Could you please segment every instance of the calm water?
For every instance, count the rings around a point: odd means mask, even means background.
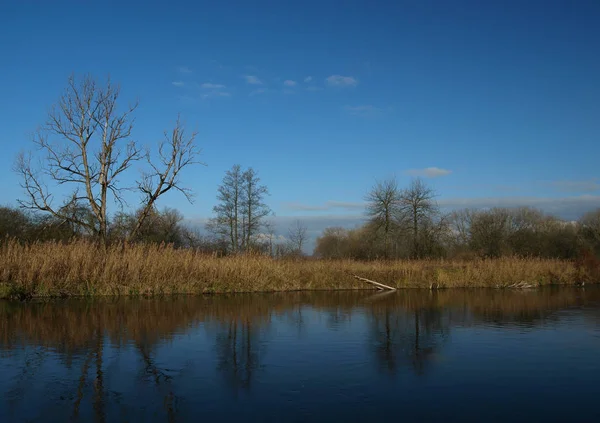
[[[95,301],[73,300],[27,304],[0,302],[0,422],[49,421],[115,422],[122,421],[326,421],[434,421],[479,422],[502,421],[600,421],[600,288],[507,292],[490,290],[425,292],[413,291],[375,295],[371,292],[306,293]]]

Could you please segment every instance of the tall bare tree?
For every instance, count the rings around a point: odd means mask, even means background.
[[[420,179],[418,178],[411,181],[410,186],[402,191],[400,197],[400,208],[401,223],[408,226],[412,241],[412,258],[419,258],[421,255],[420,229],[426,225],[439,211],[435,198],[435,192]]]
[[[106,241],[109,219],[108,205],[113,201],[123,206],[124,202],[123,192],[133,188],[122,185],[120,179],[135,161],[146,160],[152,170],[144,175],[136,185],[143,195],[142,208],[145,212],[141,213],[132,237],[136,233],[159,197],[172,189],[181,191],[189,199],[189,191],[182,187],[178,178],[184,168],[194,163],[199,152],[194,143],[195,133],[187,136],[179,119],[172,133],[159,145],[158,160],[154,161],[149,150],[145,151],[132,138],[133,116],[137,103],[120,109],[119,102],[120,89],[108,80],[105,85],[100,85],[90,76],[86,76],[80,81],[71,75],[66,89],[57,104],[50,109],[47,120],[34,137],[34,142],[43,155],[38,163],[34,165],[32,153],[21,153],[17,158],[15,169],[21,176],[26,198],[18,202],[24,207],[46,212],[57,218],[86,229],[96,235],[102,242]],[[83,206],[89,208],[94,216],[91,220],[81,219],[69,211]],[[54,199],[58,194],[60,185],[72,187],[63,198],[62,205],[56,205]],[[46,184],[49,179],[54,186]]]
[[[396,221],[400,210],[400,193],[396,180],[392,178],[383,181],[379,181],[374,185],[366,196],[367,206],[367,214],[374,228],[378,232],[383,232],[384,253],[387,258],[390,254],[390,242],[393,234],[397,227]]]
[[[207,226],[208,230],[222,239],[227,239],[231,252],[236,253],[249,250],[264,223],[264,218],[268,216],[271,212],[270,208],[264,202],[264,198],[268,193],[267,187],[260,184],[260,180],[256,172],[251,168],[243,171],[240,165],[234,165],[225,175],[222,183],[218,189],[217,199],[219,202],[213,209],[215,216],[209,220]]]
[[[226,172],[221,185],[218,188],[217,199],[219,203],[213,207],[214,217],[210,219],[207,225],[208,230],[220,238],[228,241],[231,252],[238,253],[243,240],[241,238],[240,216],[242,213],[243,197],[244,193],[242,177],[243,173],[240,165],[234,165],[231,169]]]
[[[252,248],[254,239],[258,235],[266,217],[272,213],[271,209],[264,201],[264,197],[269,194],[268,189],[265,185],[261,185],[257,172],[253,168],[249,168],[242,174],[243,186],[243,225],[244,247],[247,252]]]
[[[307,239],[307,227],[300,220],[296,220],[292,226],[288,230],[288,235],[291,246],[295,254],[302,255],[303,249]]]

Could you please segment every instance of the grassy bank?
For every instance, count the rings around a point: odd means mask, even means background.
[[[571,284],[592,280],[588,269],[571,262],[557,260],[504,258],[491,260],[455,261],[428,260],[412,261],[374,262],[302,260],[276,260],[262,256],[212,257],[189,250],[177,250],[168,246],[150,245],[134,245],[123,249],[117,246],[109,247],[105,250],[85,241],[74,241],[68,244],[38,243],[26,246],[9,240],[0,246],[0,297],[20,297],[122,295],[191,294],[204,293],[345,289],[363,289],[369,286],[352,278],[351,273],[399,288],[429,288],[433,283],[442,288],[465,287],[504,287],[523,282],[537,286],[553,284]]]

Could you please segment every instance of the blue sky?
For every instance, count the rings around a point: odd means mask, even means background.
[[[179,208],[188,219],[199,221],[211,215],[217,187],[225,171],[234,164],[254,167],[270,190],[269,203],[283,226],[295,218],[306,220],[314,231],[331,224],[355,225],[361,215],[363,196],[376,180],[396,175],[401,186],[417,174],[438,191],[440,204],[449,207],[530,204],[570,218],[600,205],[600,35],[600,1],[463,1],[219,1],[148,1],[144,2],[4,0],[0,5],[0,136],[2,183],[0,203],[13,205],[21,194],[17,177],[10,169],[19,150],[31,148],[30,135],[43,120],[49,107],[58,99],[69,75],[91,73],[100,79],[109,75],[122,86],[122,99],[139,100],[134,135],[142,144],[154,145],[180,113],[188,128],[197,131],[205,167],[190,169],[182,178],[197,194],[193,206],[176,194],[165,197],[160,205]]]

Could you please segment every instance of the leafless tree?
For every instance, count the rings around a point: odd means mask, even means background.
[[[326,258],[335,258],[337,259],[342,258],[346,255],[348,248],[349,231],[340,227],[329,227],[324,230],[321,236],[317,238],[314,253],[315,256]]]
[[[307,228],[300,220],[296,220],[294,224],[289,228],[288,233],[289,240],[292,248],[296,255],[302,255],[303,249],[307,239]]]
[[[243,196],[243,204],[244,212],[243,221],[244,247],[247,252],[252,248],[253,241],[260,231],[266,217],[272,213],[270,208],[264,201],[264,197],[269,194],[268,189],[265,185],[261,185],[257,172],[254,169],[250,168],[242,174],[244,195]]]
[[[383,233],[384,253],[387,258],[390,254],[390,242],[393,234],[397,228],[396,221],[400,210],[401,198],[396,179],[388,179],[383,181],[378,181],[366,196],[367,206],[367,214],[371,221],[372,225],[377,232],[382,231]]]
[[[207,225],[207,230],[220,238],[228,241],[231,252],[238,253],[243,241],[241,238],[240,215],[242,214],[243,192],[242,170],[240,165],[234,165],[231,169],[226,172],[221,185],[218,188],[217,199],[219,203],[213,207],[214,217],[210,219]]]
[[[109,81],[102,87],[89,75],[79,81],[71,75],[66,90],[58,102],[49,112],[47,120],[34,137],[35,143],[44,156],[34,165],[32,153],[21,153],[17,158],[15,169],[21,176],[26,198],[19,201],[22,207],[46,212],[57,218],[86,229],[97,236],[100,241],[106,242],[109,219],[108,208],[111,200],[122,206],[126,202],[122,193],[133,188],[121,184],[120,179],[135,161],[146,160],[152,171],[143,175],[136,185],[143,195],[141,214],[132,235],[136,233],[159,197],[172,189],[181,191],[189,199],[189,191],[182,187],[178,178],[184,168],[194,163],[199,152],[194,145],[195,133],[187,136],[179,119],[172,132],[159,146],[157,163],[153,160],[149,151],[144,151],[132,138],[133,116],[137,103],[120,110],[118,102],[120,89]],[[88,220],[81,219],[68,211],[82,206],[89,207],[94,219]],[[56,205],[54,201],[59,186],[73,187],[60,205]],[[46,184],[49,179],[53,186]]]
[[[453,246],[456,248],[467,248],[470,242],[471,225],[475,211],[468,209],[453,211],[449,217],[450,234]]]
[[[435,198],[435,192],[420,179],[412,180],[410,186],[402,191],[400,197],[400,224],[408,226],[412,240],[412,257],[417,258],[421,257],[420,228],[429,222],[439,211]]]
[[[490,210],[480,211],[474,214],[471,221],[470,234],[470,245],[473,250],[484,256],[491,257],[498,257],[508,252],[508,246],[507,242],[510,228],[510,210],[502,208],[494,208]]]
[[[243,171],[240,165],[234,165],[231,170],[227,171],[218,190],[217,198],[219,202],[213,209],[215,216],[209,220],[207,226],[208,230],[222,239],[227,239],[233,253],[250,250],[256,237],[264,223],[264,218],[268,216],[271,212],[270,208],[264,203],[264,198],[268,193],[267,187],[260,184],[260,180],[256,172],[251,168]]]
[[[580,220],[579,223],[581,237],[583,241],[590,249],[600,255],[600,208],[584,215]]]

